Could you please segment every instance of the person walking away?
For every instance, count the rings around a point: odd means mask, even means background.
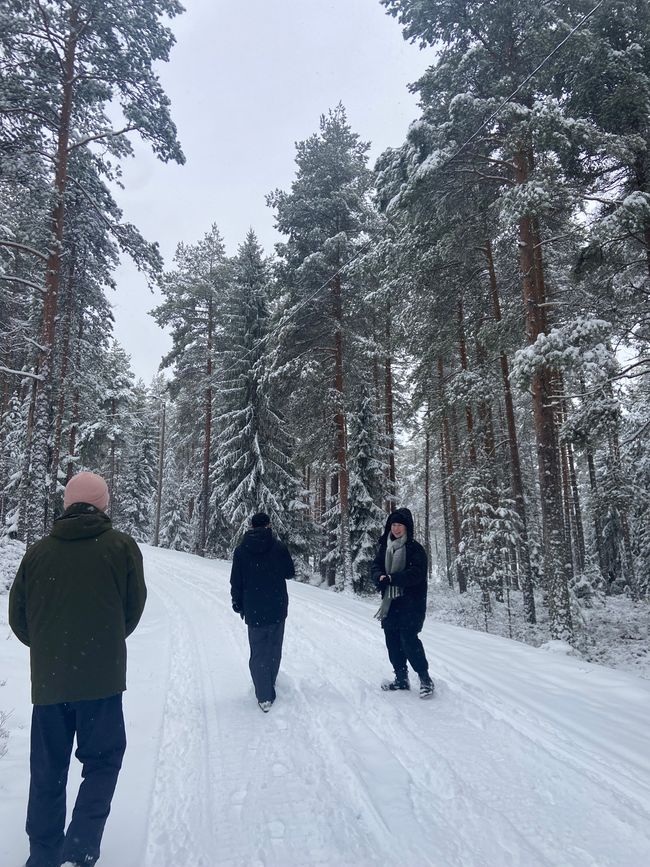
[[[258,705],[265,713],[269,711],[276,697],[275,684],[281,660],[285,621],[288,613],[288,597],[286,580],[294,576],[295,572],[293,561],[286,545],[275,537],[270,526],[270,517],[261,511],[251,517],[251,526],[234,552],[230,581],[233,610],[247,623],[250,652],[249,666]]]
[[[433,695],[434,685],[428,671],[428,663],[422,643],[418,636],[423,627],[426,611],[427,585],[427,556],[425,550],[413,537],[413,519],[409,508],[400,508],[389,515],[371,569],[375,585],[382,595],[382,603],[375,617],[381,621],[389,658],[395,674],[394,679],[383,683],[382,689],[392,691],[410,689],[407,661],[418,674],[420,682],[420,698],[427,699]]]
[[[103,477],[83,471],[70,479],[64,491],[64,513],[55,520],[50,534],[27,550],[11,588],[9,602],[9,622],[18,639],[30,648],[33,711],[31,728],[30,781],[26,827],[31,852],[25,867],[60,867],[61,863],[89,867],[99,859],[100,845],[126,746],[121,696],[126,687],[126,637],[134,630],[142,614],[146,598],[141,552],[132,537],[113,529],[107,513],[110,495]],[[75,734],[77,741],[76,756],[82,764],[82,778],[71,819],[65,834],[67,776]]]

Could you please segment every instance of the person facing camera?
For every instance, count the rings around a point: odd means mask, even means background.
[[[388,518],[371,569],[372,578],[382,597],[382,603],[375,617],[381,621],[390,662],[394,670],[394,680],[382,682],[382,689],[389,691],[410,690],[407,662],[416,671],[420,681],[420,698],[427,699],[433,695],[434,685],[428,671],[428,663],[422,643],[418,636],[423,627],[426,611],[427,585],[427,556],[425,550],[413,537],[413,518],[409,509],[402,507],[391,513]]]

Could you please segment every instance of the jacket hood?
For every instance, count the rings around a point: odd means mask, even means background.
[[[414,531],[412,513],[407,507],[401,507],[390,514],[387,519],[384,532],[384,538],[387,540],[390,532],[390,527],[393,522],[398,522],[403,524],[407,530],[407,540],[412,540]]]
[[[65,511],[63,515],[56,519],[50,534],[52,537],[71,541],[96,537],[104,533],[112,528],[111,520],[106,514],[90,504],[75,504]]]
[[[273,544],[273,534],[270,527],[257,527],[246,531],[243,537],[241,544],[244,549],[252,553],[259,554],[263,554],[270,550]]]

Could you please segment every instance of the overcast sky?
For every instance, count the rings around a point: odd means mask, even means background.
[[[172,113],[187,160],[186,166],[159,163],[144,145],[135,140],[136,156],[124,165],[125,190],[116,192],[126,220],[134,223],[148,240],[158,240],[168,268],[178,241],[195,242],[216,222],[225,240],[228,253],[233,256],[251,225],[269,254],[278,238],[273,226],[273,213],[265,204],[265,194],[276,188],[289,189],[294,174],[295,144],[318,130],[320,115],[343,101],[353,130],[371,144],[371,164],[386,147],[401,145],[409,123],[418,115],[416,99],[407,89],[432,61],[432,53],[404,42],[399,24],[374,0],[184,0],[187,12],[171,23],[177,38],[169,63],[161,67],[161,81],[172,103]],[[117,273],[118,289],[114,296],[115,335],[130,355],[135,374],[149,382],[171,342],[146,313],[160,301],[133,267],[125,263]]]

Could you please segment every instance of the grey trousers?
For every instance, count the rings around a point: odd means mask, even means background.
[[[249,666],[255,690],[256,697],[259,702],[276,700],[275,683],[281,660],[285,620],[276,623],[262,626],[248,626],[250,653]]]

